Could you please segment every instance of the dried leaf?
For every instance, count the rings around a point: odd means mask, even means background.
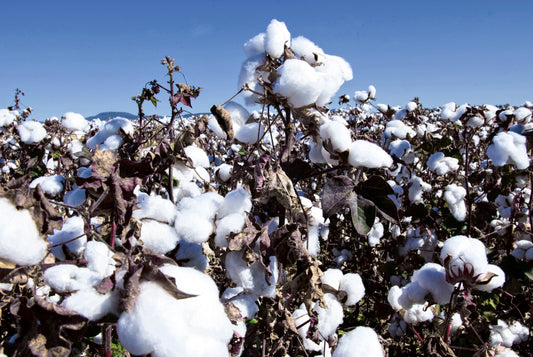
[[[338,212],[344,207],[352,205],[356,199],[354,192],[354,188],[355,186],[352,180],[346,176],[342,175],[329,178],[326,182],[321,196],[322,208],[324,213],[324,217],[329,217]]]
[[[230,116],[229,112],[220,105],[213,105],[210,110],[215,117],[218,123],[221,128],[226,134],[228,139],[232,139],[234,135],[231,114]]]

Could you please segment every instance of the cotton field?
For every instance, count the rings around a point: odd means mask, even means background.
[[[180,69],[169,56],[162,60],[168,83],[149,82],[134,99],[139,106],[139,119],[88,120],[73,111],[56,118],[32,118],[29,108],[0,108],[0,327],[0,356],[36,355],[133,356],[314,356],[481,355],[502,356],[531,355],[533,265],[531,173],[530,164],[533,133],[532,104],[505,106],[446,103],[440,108],[428,109],[416,98],[400,107],[379,103],[379,89],[373,86],[347,94],[337,93],[342,84],[353,79],[352,66],[339,56],[326,53],[308,38],[291,34],[286,24],[273,19],[264,31],[246,42],[237,92],[247,107],[231,100],[213,107],[210,115],[183,117],[183,108],[201,94],[199,88],[174,82]],[[170,96],[170,117],[145,116],[156,97]]]

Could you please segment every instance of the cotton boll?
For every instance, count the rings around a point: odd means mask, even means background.
[[[306,62],[302,60],[294,59],[287,59],[277,70],[279,77],[274,84],[274,92],[286,98],[291,106],[298,108],[313,104],[317,99],[321,92],[319,77],[315,69]]]
[[[400,302],[400,297],[402,296],[403,292],[401,288],[397,285],[393,285],[389,290],[389,292],[387,296],[387,300],[391,306],[394,310],[398,311],[404,308]]]
[[[338,345],[333,354],[333,357],[380,357],[385,356],[378,336],[374,330],[368,327],[360,326],[339,338],[340,339]]]
[[[522,135],[512,132],[499,132],[493,139],[493,144],[488,147],[487,151],[487,155],[492,161],[495,166],[502,166],[508,164],[513,164],[519,169],[526,169],[529,165],[529,158],[527,154],[526,143],[526,138]]]
[[[185,240],[179,241],[179,247],[178,251],[175,256],[176,260],[180,266],[191,267],[203,272],[207,270],[209,266],[209,263],[206,256],[203,254],[203,250],[201,245],[197,243],[191,243]]]
[[[233,101],[231,101],[224,105],[224,109],[226,109],[231,116],[232,122],[234,129],[237,129],[246,124],[246,123],[250,117],[250,112],[241,105]]]
[[[96,134],[92,137],[88,139],[86,144],[88,148],[93,149],[98,145],[103,146],[107,149],[112,150],[116,150],[122,143],[122,139],[120,135],[122,133],[129,135],[133,134],[134,130],[133,124],[130,120],[123,118],[117,117],[107,122],[101,126]]]
[[[51,196],[56,196],[62,192],[64,188],[65,178],[61,175],[53,175],[51,176],[42,176],[35,179],[29,184],[29,188],[35,188],[38,184],[41,185],[43,192]]]
[[[363,284],[362,280],[359,274],[352,273],[348,273],[341,278],[339,290],[345,291],[347,294],[347,299],[344,304],[347,306],[352,306],[359,302],[363,298],[365,294],[365,288]]]
[[[400,159],[411,150],[411,146],[409,142],[406,140],[396,139],[389,144],[389,150],[391,155],[395,156]]]
[[[320,93],[316,100],[316,104],[320,107],[329,103],[331,97],[335,94],[345,81],[353,79],[353,75],[351,67],[343,58],[336,56],[326,55],[319,66],[315,67],[316,72],[319,74],[319,78],[321,89]]]
[[[138,204],[140,207],[140,209],[134,210],[132,215],[135,219],[140,220],[146,218],[155,220],[166,223],[173,224],[176,216],[176,210],[174,204],[168,199],[166,199],[158,195],[148,196],[142,201],[138,200]]]
[[[466,270],[464,269],[472,270],[472,275],[475,276],[487,273],[488,263],[484,244],[480,240],[463,236],[454,236],[445,241],[441,250],[440,258],[441,262],[448,262],[447,271],[448,275],[452,274],[457,275]],[[469,279],[463,282],[467,284],[474,285],[475,281]]]
[[[67,219],[64,223],[61,230],[54,229],[54,235],[49,235],[47,239],[52,246],[64,243],[69,252],[77,256],[81,256],[87,242],[87,238],[84,232],[84,222],[82,218],[78,216],[74,216]],[[56,258],[62,260],[66,259],[65,255],[63,251],[63,246],[59,245],[50,249]]]
[[[195,168],[200,167],[207,168],[210,166],[209,159],[205,151],[195,145],[191,145],[184,148],[185,155],[191,160],[193,165]]]
[[[271,57],[275,58],[279,58],[283,55],[285,46],[290,47],[291,36],[284,22],[276,21],[278,20],[273,19],[267,27],[264,39],[264,44],[265,50]]]
[[[323,351],[325,346],[324,340],[319,344],[315,343],[312,339],[307,338],[310,326],[310,317],[306,308],[304,304],[301,304],[299,309],[295,310],[292,315],[295,322],[296,326],[299,326],[298,331],[299,336],[302,338],[303,344],[305,349],[311,351]]]
[[[243,188],[241,187],[229,192],[224,198],[218,210],[217,215],[219,219],[233,213],[239,213],[250,212],[252,207],[251,199],[251,195]]]
[[[225,263],[227,275],[239,286],[243,288],[245,291],[250,292],[258,296],[266,296],[271,297],[275,295],[275,285],[277,277],[277,262],[274,256],[270,258],[270,265],[273,275],[268,282],[265,279],[266,272],[264,268],[260,263],[256,261],[249,265],[242,259],[242,252],[232,251],[226,255]]]
[[[411,308],[407,309],[403,315],[403,318],[407,323],[415,325],[421,322],[429,321],[433,320],[434,315],[432,310],[428,308],[427,303],[422,305],[418,304],[413,305]]]
[[[309,148],[309,160],[313,163],[318,164],[322,163],[326,163],[326,160],[323,154],[323,149],[321,140],[318,144],[313,138],[312,140],[310,140],[308,144]]]
[[[216,231],[215,242],[217,246],[222,247],[227,247],[228,245],[226,238],[230,233],[239,233],[243,228],[245,224],[245,216],[241,213],[234,213],[227,215],[216,221]]]
[[[292,40],[291,47],[294,53],[307,62],[311,64],[314,63],[319,62],[325,55],[322,49],[315,44],[310,40],[302,36],[298,36]]]
[[[192,197],[185,197],[179,202],[177,206],[177,210],[179,211],[178,216],[186,212],[193,213],[205,219],[212,220],[219,209],[220,206],[224,200],[222,196],[214,192],[207,192],[198,196]]]
[[[446,273],[445,268],[438,264],[434,263],[426,263],[423,267],[413,273],[411,280],[412,282],[416,282],[424,289],[430,292],[435,302],[439,304],[445,304],[449,303],[451,295],[454,289],[453,285],[449,284],[446,280]]]
[[[235,288],[227,288],[221,296],[221,301],[226,302],[231,302],[235,307],[239,309],[241,316],[245,319],[250,319],[254,317],[260,308],[257,304],[257,297],[248,293],[245,293],[243,287],[237,287]]]
[[[407,103],[407,104],[405,108],[408,112],[412,112],[416,110],[418,106],[416,102],[411,102]]]
[[[322,284],[325,284],[337,290],[339,290],[340,284],[343,277],[343,273],[340,269],[336,269],[330,268],[323,272],[323,274],[320,278]]]
[[[264,126],[260,123],[250,123],[242,126],[238,128],[235,132],[235,139],[240,142],[245,144],[252,145],[256,143],[264,134]]]
[[[532,114],[531,110],[525,107],[520,107],[513,112],[516,122],[521,123],[525,123],[531,120]]]
[[[71,112],[67,112],[61,117],[61,122],[64,127],[73,131],[79,131],[86,132],[90,129],[89,122],[80,114]]]
[[[374,247],[380,243],[380,239],[383,237],[384,233],[384,227],[382,223],[380,222],[378,217],[376,217],[373,225],[371,229],[367,234],[367,236],[368,242],[371,247]]]
[[[87,242],[86,247],[84,252],[84,256],[87,261],[87,268],[97,273],[102,279],[109,276],[114,272],[115,268],[115,262],[112,258],[114,254],[107,246],[105,243],[95,241]]]
[[[259,54],[263,54],[265,51],[264,41],[265,37],[265,33],[260,33],[255,36],[249,40],[244,44],[244,51],[246,56],[248,57],[252,57]]]
[[[30,265],[37,264],[46,256],[47,245],[40,235],[34,222],[28,210],[25,209],[19,210],[6,198],[0,198],[0,212],[3,212],[0,216],[0,258],[20,265]]]
[[[369,168],[375,168],[390,167],[393,162],[392,158],[380,147],[373,143],[363,140],[357,140],[352,142],[349,149],[348,163],[354,167],[359,167],[361,166]]]
[[[449,172],[455,171],[459,168],[458,159],[450,157],[446,157],[443,152],[436,152],[429,157],[427,162],[427,166],[430,170],[434,171],[439,175],[444,175]]]
[[[119,296],[118,291],[114,290],[105,294],[99,294],[93,287],[88,289],[80,290],[64,299],[61,306],[74,311],[92,321],[96,321],[108,314],[118,315],[118,310]]]
[[[477,290],[485,291],[489,292],[496,288],[502,287],[505,282],[505,274],[501,268],[497,266],[492,264],[488,264],[486,270],[488,274],[494,274],[490,280],[487,284],[477,284],[473,287]]]
[[[459,221],[464,221],[466,217],[466,206],[464,200],[466,196],[466,190],[462,186],[458,186],[454,184],[451,184],[446,187],[446,189],[444,193],[444,197],[449,206],[451,212],[455,219]]]
[[[411,138],[416,136],[416,132],[400,120],[392,120],[388,122],[384,131],[384,136],[387,138],[391,138],[395,137],[401,139],[406,139],[408,135]]]
[[[320,126],[319,132],[321,137],[324,142],[330,140],[333,150],[339,153],[349,150],[349,147],[352,142],[351,138],[351,134],[348,128],[342,123],[338,121],[330,121]]]
[[[212,221],[200,215],[193,211],[184,210],[179,212],[175,224],[175,229],[180,239],[184,239],[192,243],[201,243],[208,240],[214,229],[214,225]]]
[[[99,274],[87,268],[81,268],[71,264],[62,264],[53,266],[45,270],[43,277],[45,283],[51,286],[57,292],[62,293],[81,290],[90,288],[100,282],[103,278]]]
[[[464,104],[459,107],[457,107],[455,103],[451,102],[443,106],[441,110],[440,119],[454,123],[459,120],[466,111],[468,109],[469,105],[468,104]]]
[[[266,60],[264,53],[259,55],[251,57],[246,60],[241,67],[238,83],[239,89],[246,85],[254,92],[263,93],[263,89],[259,83],[257,79],[260,77],[267,77],[268,75],[256,69]],[[250,91],[244,91],[243,95],[245,99],[245,104],[250,105],[258,103],[259,99],[258,95]]]
[[[220,125],[216,119],[213,115],[210,115],[207,124],[209,129],[211,129],[219,138],[223,139],[227,139],[227,135],[224,131],[220,126]]]
[[[428,192],[432,190],[432,186],[423,181],[420,177],[414,176],[408,181],[409,187],[409,191],[408,196],[411,203],[419,203],[417,202],[423,203],[423,197],[422,199],[423,192]]]
[[[233,167],[233,165],[231,165],[224,163],[217,167],[215,171],[215,176],[222,182],[227,182],[231,178]]]
[[[21,141],[26,144],[37,144],[46,137],[47,133],[46,129],[44,128],[42,124],[36,121],[25,121],[18,126],[18,131]]]
[[[164,254],[175,248],[179,239],[175,229],[167,224],[151,220],[146,220],[142,222],[140,239],[145,247],[161,254]]]
[[[322,308],[317,302],[312,309],[317,313],[318,317],[318,323],[317,327],[320,333],[326,340],[328,336],[335,334],[338,327],[343,321],[344,315],[342,306],[333,294],[327,293],[324,296],[324,300],[326,304],[327,308]]]
[[[16,119],[18,115],[18,111],[11,111],[8,109],[0,109],[0,126],[6,126],[12,124]]]

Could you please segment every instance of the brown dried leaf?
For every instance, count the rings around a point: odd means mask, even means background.
[[[213,105],[210,110],[215,117],[218,123],[222,129],[226,134],[228,139],[232,139],[234,135],[231,114],[230,116],[229,112],[220,105]]]
[[[64,347],[58,346],[50,348],[52,349],[47,349],[46,344],[47,340],[45,336],[41,334],[39,334],[33,338],[29,342],[28,347],[34,356],[41,357],[68,357],[70,354],[70,349]]]

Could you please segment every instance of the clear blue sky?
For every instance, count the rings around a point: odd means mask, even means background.
[[[521,105],[527,100],[533,101],[533,0],[393,1],[227,1],[112,1],[5,1],[1,6],[0,35],[0,109],[12,104],[14,92],[17,87],[26,93],[21,104],[35,108],[33,118],[42,119],[72,111],[88,116],[103,111],[137,111],[132,99],[149,80],[166,81],[160,59],[168,55],[174,57],[190,84],[203,87],[200,97],[193,101],[193,112],[207,112],[211,105],[224,102],[236,92],[240,67],[245,58],[242,46],[248,39],[265,30],[272,17],[284,22],[293,36],[303,35],[313,41],[327,53],[343,57],[351,64],[356,78],[344,85],[338,93],[352,95],[355,90],[364,90],[372,83],[377,89],[377,102],[393,105],[404,105],[417,95],[425,107],[436,107],[451,101],[459,103]],[[146,113],[168,114],[167,98],[162,97],[158,109],[146,106]]]

